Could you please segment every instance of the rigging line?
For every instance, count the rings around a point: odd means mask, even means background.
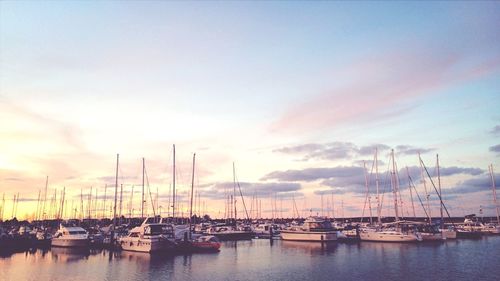
[[[423,201],[421,199],[420,195],[419,195],[415,185],[413,181],[413,180],[410,175],[408,175],[411,188],[412,186],[414,190],[424,211],[426,217],[428,217],[428,214],[424,205]]]
[[[247,210],[244,198],[242,192],[239,181],[238,180],[236,176],[236,181],[242,201],[246,215],[248,221],[250,221],[249,215]]]
[[[437,189],[434,183],[434,182],[430,176],[430,175],[422,159],[420,159],[420,161],[422,164],[427,174],[434,189],[440,200],[440,204],[442,205],[448,216],[451,220],[451,217],[446,206],[444,204],[442,200],[442,198]],[[452,224],[454,227],[454,224],[452,220]]]
[[[151,192],[150,187],[149,180],[146,168],[144,168],[144,170],[146,178],[147,188],[148,186],[148,191],[150,198],[150,202],[152,206],[153,212],[154,217],[156,218],[156,213],[154,203]]]

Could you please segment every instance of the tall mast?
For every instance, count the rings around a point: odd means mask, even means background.
[[[145,180],[145,160],[146,159],[142,158],[142,192],[141,209],[141,218],[144,218],[144,198],[145,200],[144,196]]]
[[[397,196],[396,168],[394,153],[394,151],[392,148],[391,152],[393,168],[392,175],[392,181],[391,179],[392,185],[394,199],[395,215],[395,220],[398,221],[399,221],[398,201]]]
[[[122,212],[122,204],[123,188],[123,184],[120,184],[120,192],[119,207],[119,217],[120,219],[119,220],[121,224]]]
[[[175,188],[176,178],[176,166],[175,168],[176,161],[175,156],[176,158],[175,143],[173,146],[173,175],[172,180],[173,178],[172,187],[172,201],[173,199],[172,206],[172,216],[174,220],[175,218],[175,210],[176,192]]]
[[[194,182],[195,164],[195,159],[196,153],[193,154],[192,180],[191,190],[190,207],[189,226],[189,237],[191,240],[192,217],[194,215],[192,214],[193,208],[193,204],[194,186]]]
[[[233,196],[234,212],[234,217],[235,223],[236,225],[237,215],[236,198],[236,187],[235,170],[235,165],[233,161]]]
[[[103,218],[107,217],[106,216],[106,201],[107,197],[106,199],[107,193],[107,184],[105,184],[105,189],[103,201]]]
[[[423,162],[421,158],[420,153],[418,153],[419,160],[421,167],[421,173],[422,181],[426,195],[427,208],[427,212],[428,216],[429,224],[432,224],[432,218],[430,206],[430,194],[429,194],[427,189],[425,177],[424,173],[424,169],[422,164]]]
[[[406,165],[406,169],[408,178],[408,186],[410,193],[410,198],[412,206],[413,213],[413,217],[416,218],[416,214],[413,198],[413,194],[410,180],[410,176],[408,167]]]
[[[378,224],[381,225],[381,207],[380,200],[379,189],[378,164],[378,148],[376,148],[375,151],[375,155],[374,162],[375,160],[376,178],[376,183],[377,201],[377,210]]]
[[[438,154],[436,154],[436,158],[437,172],[438,181],[439,197],[442,198],[441,182],[440,177],[440,173],[439,158]],[[444,228],[443,213],[443,207],[441,203],[440,206],[440,228],[442,229]]]
[[[370,222],[370,225],[374,225],[373,224],[372,214],[371,203],[369,191],[368,182],[368,178],[367,174],[366,165],[365,161],[363,161],[363,165],[365,174],[365,180],[366,196],[366,200],[368,200],[369,210],[370,219],[369,217]]]
[[[47,198],[48,186],[48,176],[46,176],[46,182],[44,196],[42,211],[43,218],[45,221],[46,215],[46,210],[45,212]]]
[[[63,219],[64,214],[64,210],[65,194],[65,185],[63,188],[62,196],[61,205],[61,209],[59,217],[61,219]]]
[[[132,185],[132,189],[131,194],[129,208],[129,218],[131,221],[132,216],[133,204],[134,186],[135,185]]]
[[[80,204],[80,218],[83,222],[84,215],[83,200],[83,189],[81,188]]]
[[[88,218],[90,221],[91,217],[91,212],[92,206],[91,208],[92,204],[91,206],[92,189],[92,185],[88,196]]]
[[[492,183],[493,198],[496,209],[497,220],[497,224],[499,224],[500,226],[500,214],[499,207],[497,202],[496,187],[495,179],[494,175],[493,166],[494,165],[490,164],[489,169],[491,179]]]
[[[115,186],[114,200],[113,213],[113,229],[111,233],[111,241],[113,244],[114,240],[114,232],[116,225],[116,214],[117,200],[118,182],[118,178],[119,160],[119,154],[117,154],[116,163],[116,167]]]
[[[37,203],[36,211],[34,220],[36,220],[34,221],[38,220],[39,209],[40,201],[41,194],[41,190],[39,188]],[[1,221],[1,216],[0,219]]]

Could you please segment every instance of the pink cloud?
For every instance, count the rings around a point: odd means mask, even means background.
[[[409,103],[419,97],[435,93],[440,89],[465,82],[485,76],[499,69],[500,63],[500,56],[485,62],[470,63],[468,56],[444,52],[431,52],[424,50],[409,52],[389,52],[376,56],[362,58],[345,68],[336,70],[332,75],[332,81],[339,85],[328,92],[316,96],[290,109],[280,118],[271,125],[271,131],[278,132],[293,132],[314,129],[332,127],[349,122],[361,122],[390,117],[401,113],[410,108]]]

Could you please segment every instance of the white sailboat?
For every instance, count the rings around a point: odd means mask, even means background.
[[[418,233],[406,228],[401,225],[399,221],[399,217],[397,195],[397,186],[398,182],[396,178],[396,166],[394,158],[394,150],[391,151],[392,168],[393,167],[392,171],[391,184],[393,193],[394,201],[394,206],[396,223],[386,224],[377,228],[373,228],[363,229],[359,232],[360,240],[365,241],[388,242],[415,242],[423,240]],[[380,216],[381,207],[379,204],[379,218]]]

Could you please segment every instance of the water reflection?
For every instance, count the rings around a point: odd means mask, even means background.
[[[309,242],[287,241],[281,241],[282,246],[284,250],[295,250],[300,252],[309,254],[314,255],[319,255],[332,254],[336,250],[338,246],[337,242],[320,243],[316,242]]]
[[[90,255],[90,251],[89,249],[81,248],[63,248],[53,247],[50,252],[52,256],[52,259],[57,262],[66,262],[66,263],[79,261],[81,259],[86,259]]]

